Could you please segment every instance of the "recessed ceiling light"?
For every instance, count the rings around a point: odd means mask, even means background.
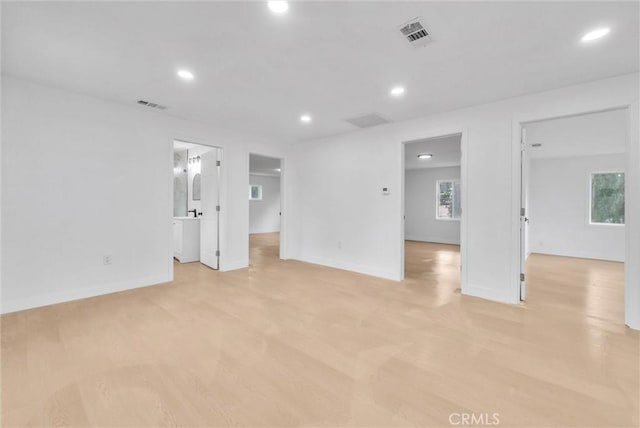
[[[405,90],[405,88],[401,86],[396,86],[391,89],[390,94],[393,96],[398,97],[404,94]]]
[[[416,156],[420,159],[427,159],[432,158],[433,155],[428,153],[422,153],[424,154],[419,154]]]
[[[194,74],[188,70],[182,69],[177,72],[178,77],[179,77],[183,80],[187,80],[189,81],[194,79]]]
[[[287,12],[289,8],[288,2],[286,1],[268,1],[268,8],[275,14],[281,15]]]
[[[300,121],[304,123],[310,123],[312,119],[310,115],[306,114],[305,114],[300,117]]]
[[[584,35],[581,39],[582,42],[588,42],[596,40],[601,38],[605,36],[610,33],[610,28],[600,28],[589,32]]]

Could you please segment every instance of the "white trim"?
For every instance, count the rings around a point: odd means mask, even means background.
[[[627,162],[625,174],[625,219],[626,223],[625,233],[626,237],[625,260],[625,324],[634,329],[640,330],[640,238],[640,189],[640,134],[640,102],[636,101],[627,108],[628,117],[627,124],[628,130],[626,152]]]
[[[405,236],[405,241],[412,241],[430,243],[447,244],[460,246],[460,241],[455,239],[438,237],[432,236]]]
[[[405,244],[406,236],[405,238],[406,222],[406,203],[405,199],[406,185],[405,180],[406,172],[405,168],[406,146],[407,142],[401,142],[400,147],[400,210],[399,223],[400,229],[399,252],[398,277],[401,282],[405,279]]]
[[[461,195],[460,240],[460,250],[461,270],[460,275],[461,285],[461,294],[469,294],[468,277],[468,248],[467,243],[469,242],[468,237],[468,217],[464,213],[465,207],[468,207],[468,196],[470,191],[471,185],[468,179],[468,163],[467,159],[469,136],[468,130],[464,128],[461,133],[461,174],[460,179]]]
[[[169,282],[173,279],[165,275],[149,277],[104,284],[98,286],[77,288],[71,290],[67,290],[52,292],[15,300],[3,300],[1,312],[4,314],[39,307],[52,305],[119,292],[151,286]]]
[[[280,178],[280,173],[255,173],[257,172],[252,173],[250,172],[249,176],[258,176],[275,177]]]
[[[620,262],[624,263],[624,259],[613,258],[609,257],[603,257],[601,254],[593,255],[583,252],[573,252],[570,254],[562,251],[558,251],[550,250],[545,249],[544,251],[533,251],[529,254],[536,254],[556,256],[573,258],[586,259],[606,261],[613,262]]]

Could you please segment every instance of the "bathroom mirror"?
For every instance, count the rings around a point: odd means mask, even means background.
[[[187,171],[188,167],[188,154],[187,150],[174,150],[174,160],[173,164],[174,168],[173,172],[174,184],[174,217],[182,217],[187,216],[188,188],[188,175]]]
[[[201,197],[201,175],[202,174],[198,173],[193,177],[193,191],[192,200],[195,201],[200,201]]]

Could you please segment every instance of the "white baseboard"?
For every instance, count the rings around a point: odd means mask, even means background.
[[[433,237],[428,237],[418,236],[406,235],[405,240],[417,241],[421,242],[436,243],[456,245],[460,245],[460,240],[450,239],[451,238]]]
[[[401,277],[398,273],[366,265],[361,265],[316,257],[310,256],[304,257],[293,257],[292,259],[304,262],[350,271],[372,276],[395,281],[400,281]]]
[[[52,292],[26,298],[13,300],[7,300],[3,299],[0,313],[4,314],[39,307],[61,303],[113,293],[170,282],[172,280],[166,275],[159,275],[150,277],[105,284],[97,286],[86,287]]]
[[[532,249],[530,254],[537,254],[557,256],[589,259],[598,260],[618,262],[624,262],[624,257],[613,257],[600,254],[595,254],[588,252],[577,252],[567,253],[569,252],[550,250],[546,249],[542,250]]]

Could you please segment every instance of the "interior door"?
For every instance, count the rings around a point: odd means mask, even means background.
[[[285,238],[283,232],[283,215],[284,197],[285,193],[283,175],[284,174],[283,161],[284,160],[280,159],[279,164],[280,173],[279,182],[280,191],[279,224],[279,258],[284,260],[284,245],[283,243]]]
[[[214,269],[219,269],[219,167],[218,163],[219,157],[219,149],[214,149],[201,155],[201,207],[202,215],[200,221],[200,262]]]
[[[521,142],[521,196],[520,229],[520,273],[520,300],[523,301],[526,299],[526,263],[529,252],[529,192],[530,170],[530,162],[529,151],[527,148],[526,128],[522,127]]]

